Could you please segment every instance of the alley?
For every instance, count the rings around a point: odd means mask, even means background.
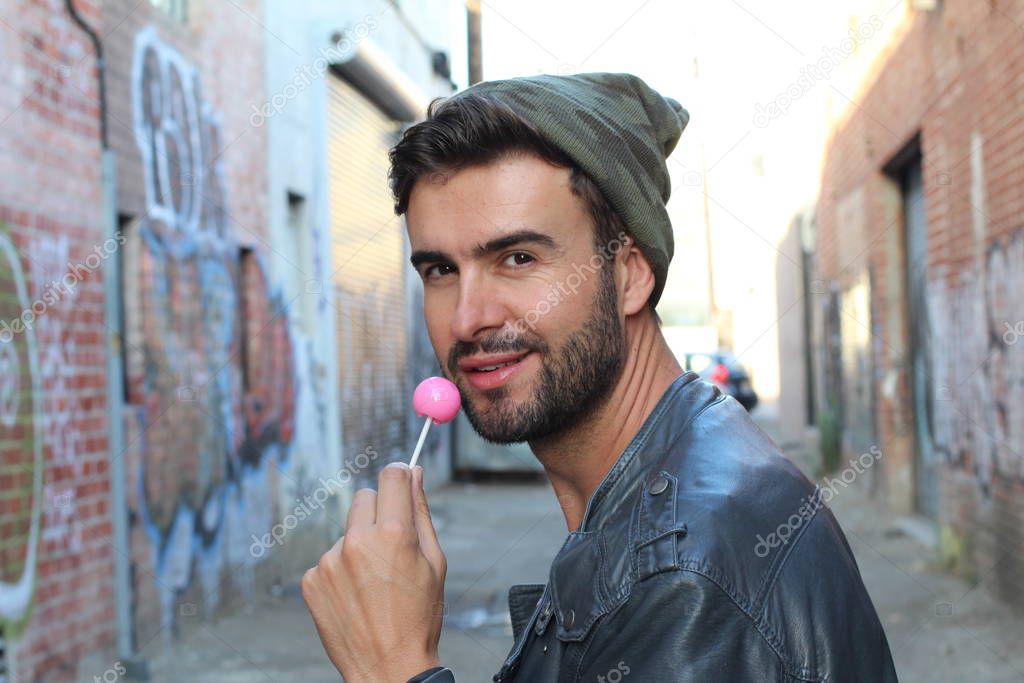
[[[680,366],[734,397],[811,478],[848,476],[828,501],[843,527],[884,626],[900,681],[1024,683],[1024,135],[1024,0],[848,0],[775,3],[578,0],[347,0],[340,2],[158,0],[13,0],[0,11],[0,51],[8,76],[0,87],[0,610],[0,683],[337,682],[300,593],[301,577],[343,533],[352,501],[390,462],[418,462],[448,565],[440,658],[464,681],[489,681],[511,649],[508,587],[545,581],[568,526],[529,444],[551,462],[571,443],[575,456],[550,474],[578,503],[637,429],[656,386]],[[415,630],[368,587],[380,573],[362,553],[337,582],[327,563],[307,581],[307,594],[336,596],[339,633],[360,635],[378,614]],[[850,617],[843,598],[864,593],[800,581],[814,596],[797,603],[841,617],[806,616],[780,600],[781,622],[795,635],[824,625],[864,663],[880,639],[873,617]],[[609,627],[619,648],[608,647],[558,581],[556,629],[543,636],[583,638],[564,668],[595,666],[626,643],[627,628]],[[805,655],[765,630],[742,655],[770,646],[790,675],[845,683],[856,664],[826,661],[832,634]],[[626,682],[674,678],[656,654],[687,660],[693,680],[730,677],[692,672],[715,647],[679,647],[668,635]],[[440,556],[427,536],[423,556],[387,555],[433,575],[402,586],[437,606]],[[633,540],[658,572],[669,534],[696,534],[696,518]],[[829,577],[825,564],[846,554],[818,552],[806,575]],[[564,573],[583,581],[594,563],[586,551]],[[390,533],[374,536],[388,552],[410,551]],[[433,661],[438,618],[418,662]],[[720,629],[700,629],[719,643],[742,643]],[[364,641],[351,649],[379,662]],[[554,669],[551,644],[538,659]],[[863,474],[847,460],[871,461]]]
[[[1019,647],[1024,621],[980,591],[937,570],[932,551],[914,536],[913,527],[887,515],[865,492],[858,480],[834,498],[831,507],[840,520],[887,632],[901,682],[910,683],[1005,683],[1024,681],[1024,651]],[[512,583],[545,582],[547,568],[566,535],[564,521],[547,484],[450,484],[432,495],[431,507],[449,563],[446,588],[447,616],[441,642],[441,660],[454,669],[460,681],[488,681],[511,645],[511,629],[507,619],[506,590]],[[154,660],[154,682],[243,683],[254,681],[329,683],[339,680],[317,641],[295,580],[271,596],[251,601],[243,611],[204,626]],[[786,453],[807,472],[812,470],[815,452],[809,443],[785,442]],[[762,424],[770,434],[778,433],[773,423]]]

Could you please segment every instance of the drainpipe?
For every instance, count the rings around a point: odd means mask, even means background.
[[[122,415],[124,376],[121,348],[121,262],[118,257],[108,261],[104,270],[105,349],[106,363],[106,393],[109,469],[111,485],[111,503],[116,639],[117,656],[126,669],[126,676],[143,681],[149,679],[148,667],[145,660],[135,651],[131,620],[130,552],[128,538],[124,424]],[[102,153],[101,165],[103,233],[104,241],[118,238],[116,155],[110,148],[108,136],[105,64],[100,36],[86,23],[71,0],[65,0],[67,10],[72,19],[90,39],[95,50],[98,76],[100,138]]]

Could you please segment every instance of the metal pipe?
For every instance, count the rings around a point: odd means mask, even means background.
[[[139,680],[148,680],[149,674],[145,660],[135,651],[131,619],[132,588],[131,584],[126,475],[124,459],[123,387],[124,377],[122,355],[121,293],[122,289],[121,258],[108,260],[103,270],[104,282],[106,385],[109,472],[111,484],[111,505],[116,637],[116,651],[126,670],[126,676]],[[78,12],[72,0],[65,0],[68,14],[91,40],[96,54],[98,75],[100,139],[102,151],[101,167],[103,231],[104,242],[113,238],[120,244],[117,205],[117,181],[116,154],[110,149],[108,136],[105,62],[100,38]]]
[[[72,19],[86,34],[92,42],[96,54],[98,75],[99,117],[101,147],[105,151],[109,149],[106,98],[105,63],[100,37],[84,20],[75,7],[73,0],[65,0],[67,9]]]

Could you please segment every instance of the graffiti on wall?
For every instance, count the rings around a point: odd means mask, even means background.
[[[936,448],[952,465],[972,473],[983,493],[989,495],[993,480],[998,477],[1024,480],[1024,333],[1024,229],[991,245],[985,258],[977,265],[964,269],[951,278],[948,269],[936,268],[936,275],[929,284],[928,313],[931,326],[930,363],[932,372],[929,425]]]
[[[19,627],[27,616],[32,599],[41,531],[43,502],[43,428],[39,360],[35,331],[29,327],[18,335],[0,334],[0,479],[4,484],[0,489],[0,588],[0,621],[10,633],[11,626]],[[0,229],[0,320],[15,320],[30,306],[25,276],[21,266],[21,258],[6,231]]]
[[[174,47],[163,42],[151,26],[136,35],[132,79],[132,102],[136,144],[140,152],[145,180],[147,219],[163,226],[170,233],[226,239],[229,233],[226,219],[223,170],[220,155],[220,120],[209,103],[203,97],[199,72]],[[186,250],[191,243],[186,241],[181,246]]]
[[[73,331],[87,306],[79,300],[62,297],[48,307],[45,315],[37,316],[33,324],[39,349],[39,363],[43,413],[40,421],[48,448],[49,466],[63,468],[72,478],[44,483],[44,518],[42,541],[75,553],[82,548],[83,526],[77,513],[78,501],[73,481],[79,481],[86,475],[82,455],[87,452],[86,436],[79,427],[87,418],[85,400],[76,386],[76,377],[79,373],[80,348]],[[43,293],[50,283],[57,281],[68,272],[71,256],[68,235],[57,235],[35,241],[28,247],[30,291]]]
[[[232,239],[226,207],[227,192],[220,156],[220,125],[218,116],[203,98],[198,71],[150,28],[136,35],[132,85],[135,137],[142,161],[147,213],[130,231],[125,258],[128,401],[141,407],[144,433],[136,495],[141,519],[153,543],[165,622],[171,620],[177,592],[189,586],[198,574],[207,604],[216,605],[222,571],[230,567],[234,581],[245,583],[250,560],[247,537],[270,527],[275,498],[267,467],[286,462],[294,430],[295,383],[294,358],[284,303],[279,292],[272,289],[258,253],[241,247]]]

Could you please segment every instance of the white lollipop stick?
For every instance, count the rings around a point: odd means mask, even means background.
[[[422,429],[412,457],[409,464],[410,469],[415,466],[420,454],[423,445],[433,419],[428,416],[425,421],[424,425]]]

